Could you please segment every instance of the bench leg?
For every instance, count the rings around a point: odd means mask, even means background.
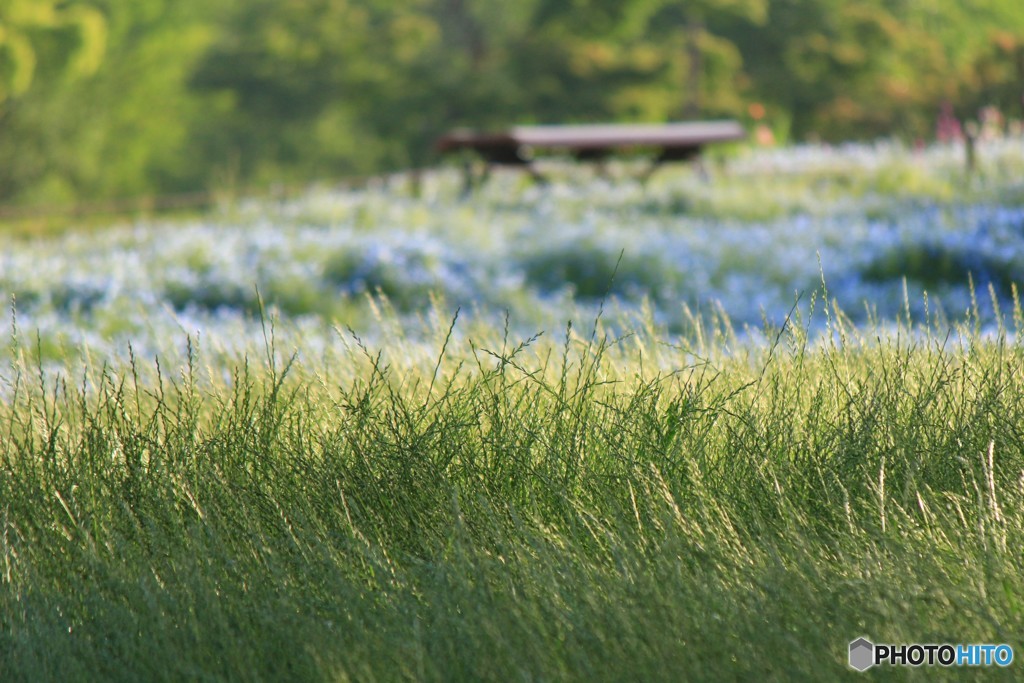
[[[528,173],[533,181],[539,185],[545,185],[549,184],[549,179],[537,170],[535,166],[531,163],[527,162],[524,166],[524,170]]]
[[[460,194],[460,198],[466,198],[472,194],[476,187],[475,172],[473,166],[473,162],[470,158],[465,158],[462,163],[463,181],[462,187]]]
[[[637,179],[643,187],[646,185],[652,175],[663,165],[664,161],[659,158],[656,158],[651,160],[650,164],[638,175]]]

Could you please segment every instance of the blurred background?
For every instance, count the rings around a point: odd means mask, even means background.
[[[1019,132],[1024,90],[1024,5],[1015,0],[422,0],[0,0],[0,206],[35,206],[243,188],[372,174],[433,164],[432,140],[454,126],[494,127],[533,122],[661,121],[732,116],[746,123],[761,144],[898,137],[910,143]]]

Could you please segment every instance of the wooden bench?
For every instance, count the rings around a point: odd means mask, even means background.
[[[664,162],[689,160],[698,156],[703,146],[712,143],[746,139],[746,131],[736,121],[725,120],[664,124],[611,124],[516,126],[504,131],[491,133],[460,129],[452,131],[437,140],[436,147],[440,153],[451,153],[468,150],[477,153],[485,162],[484,178],[493,164],[524,168],[536,179],[543,182],[544,178],[533,165],[536,151],[568,153],[579,161],[602,161],[615,153],[638,150],[653,150],[655,155],[644,179]],[[472,183],[471,167],[467,162],[467,183]]]

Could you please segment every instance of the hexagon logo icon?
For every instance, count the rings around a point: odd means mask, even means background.
[[[873,655],[874,645],[864,637],[860,637],[849,644],[849,665],[858,671],[862,672],[874,665],[874,657]]]

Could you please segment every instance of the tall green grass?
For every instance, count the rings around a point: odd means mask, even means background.
[[[830,310],[827,337],[809,340],[805,321],[793,319],[761,345],[738,340],[724,324],[693,328],[684,342],[667,346],[650,327],[613,340],[602,325],[520,340],[501,329],[453,326],[429,347],[370,349],[351,332],[340,335],[334,353],[316,361],[299,360],[268,344],[230,367],[209,364],[191,343],[181,368],[131,363],[56,377],[34,362],[32,346],[14,336],[7,400],[0,405],[0,673],[10,681],[126,680],[825,680],[858,675],[846,667],[847,642],[863,634],[882,642],[1008,642],[1019,650],[1024,624],[1024,399],[1020,308],[994,335],[973,326],[856,330]],[[955,677],[960,671],[900,669],[895,677]],[[1017,665],[970,673],[1011,679]]]

